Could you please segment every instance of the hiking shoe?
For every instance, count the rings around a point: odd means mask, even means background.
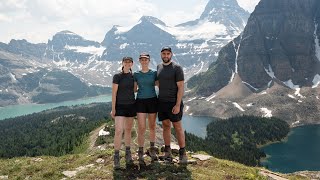
[[[180,155],[179,156],[179,164],[187,164],[188,162],[188,158],[186,154],[185,153]]]
[[[120,167],[120,156],[118,155],[114,155],[114,169],[119,169]]]
[[[133,163],[131,152],[132,151],[126,151],[125,156],[125,158],[126,164],[130,164]]]
[[[157,150],[156,149],[158,148],[154,147],[150,147],[149,154],[151,158],[152,161],[154,161],[158,159],[156,152]]]
[[[172,157],[171,149],[168,149],[168,150],[164,152],[164,156],[163,157],[164,161],[172,162],[173,158]]]

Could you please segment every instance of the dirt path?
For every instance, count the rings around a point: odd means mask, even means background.
[[[94,146],[99,134],[99,131],[105,127],[106,125],[106,123],[104,123],[104,124],[94,130],[90,133],[88,141],[89,141],[89,146],[87,150],[87,153],[92,152],[94,150]]]
[[[278,174],[267,170],[262,169],[261,168],[259,173],[264,176],[267,177],[268,177],[274,180],[287,180],[289,179],[285,178]]]

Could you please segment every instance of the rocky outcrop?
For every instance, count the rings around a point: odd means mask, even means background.
[[[267,87],[269,82],[274,78],[284,82],[292,82],[292,84],[302,86],[312,86],[314,77],[320,73],[320,65],[319,46],[320,32],[318,26],[320,23],[320,2],[316,0],[298,1],[300,0],[284,0],[280,1],[274,0],[262,0],[251,15],[245,28],[241,35],[227,45],[220,51],[217,63],[213,64],[207,72],[195,77],[195,80],[190,79],[190,82],[195,81],[206,82],[205,85],[202,83],[194,89],[196,93],[205,96],[217,91],[226,85],[232,76],[232,72],[238,73],[243,81],[253,87],[261,90]],[[212,73],[212,71],[218,72],[226,72],[224,73]]]

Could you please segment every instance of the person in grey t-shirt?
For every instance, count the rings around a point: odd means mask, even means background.
[[[157,78],[159,86],[158,107],[158,119],[162,122],[163,130],[163,135],[165,146],[165,153],[163,158],[169,161],[172,161],[172,155],[170,146],[171,132],[171,122],[175,130],[180,148],[179,151],[179,163],[184,164],[188,163],[185,147],[185,136],[181,121],[183,113],[183,104],[182,100],[184,89],[184,75],[182,67],[175,63],[171,61],[172,56],[172,52],[170,47],[163,47],[161,51],[161,57],[163,62],[157,66]]]

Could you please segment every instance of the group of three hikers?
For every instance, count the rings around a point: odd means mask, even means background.
[[[187,159],[185,147],[185,136],[181,121],[183,112],[183,105],[182,98],[184,91],[184,76],[183,69],[177,64],[171,61],[173,54],[170,47],[166,46],[161,49],[161,55],[162,63],[157,66],[157,71],[149,69],[150,57],[149,53],[142,53],[138,56],[141,67],[139,71],[132,73],[133,57],[124,57],[122,60],[122,71],[113,76],[112,93],[112,110],[110,114],[115,121],[114,152],[114,168],[120,168],[120,156],[119,152],[121,148],[122,136],[124,131],[125,153],[125,159],[127,164],[133,162],[130,149],[131,139],[131,132],[134,117],[137,116],[138,128],[138,146],[139,144],[138,156],[139,164],[144,164],[144,137],[146,129],[146,120],[148,119],[150,146],[149,154],[152,161],[158,160],[156,146],[155,148],[156,130],[156,117],[158,113],[158,119],[162,124],[164,145],[165,145],[163,158],[168,161],[172,162],[172,156],[170,144],[171,138],[171,122],[174,127],[179,146],[179,163],[183,164],[187,164]],[[157,97],[155,86],[158,86],[159,92]],[[137,92],[136,99],[134,93]]]

